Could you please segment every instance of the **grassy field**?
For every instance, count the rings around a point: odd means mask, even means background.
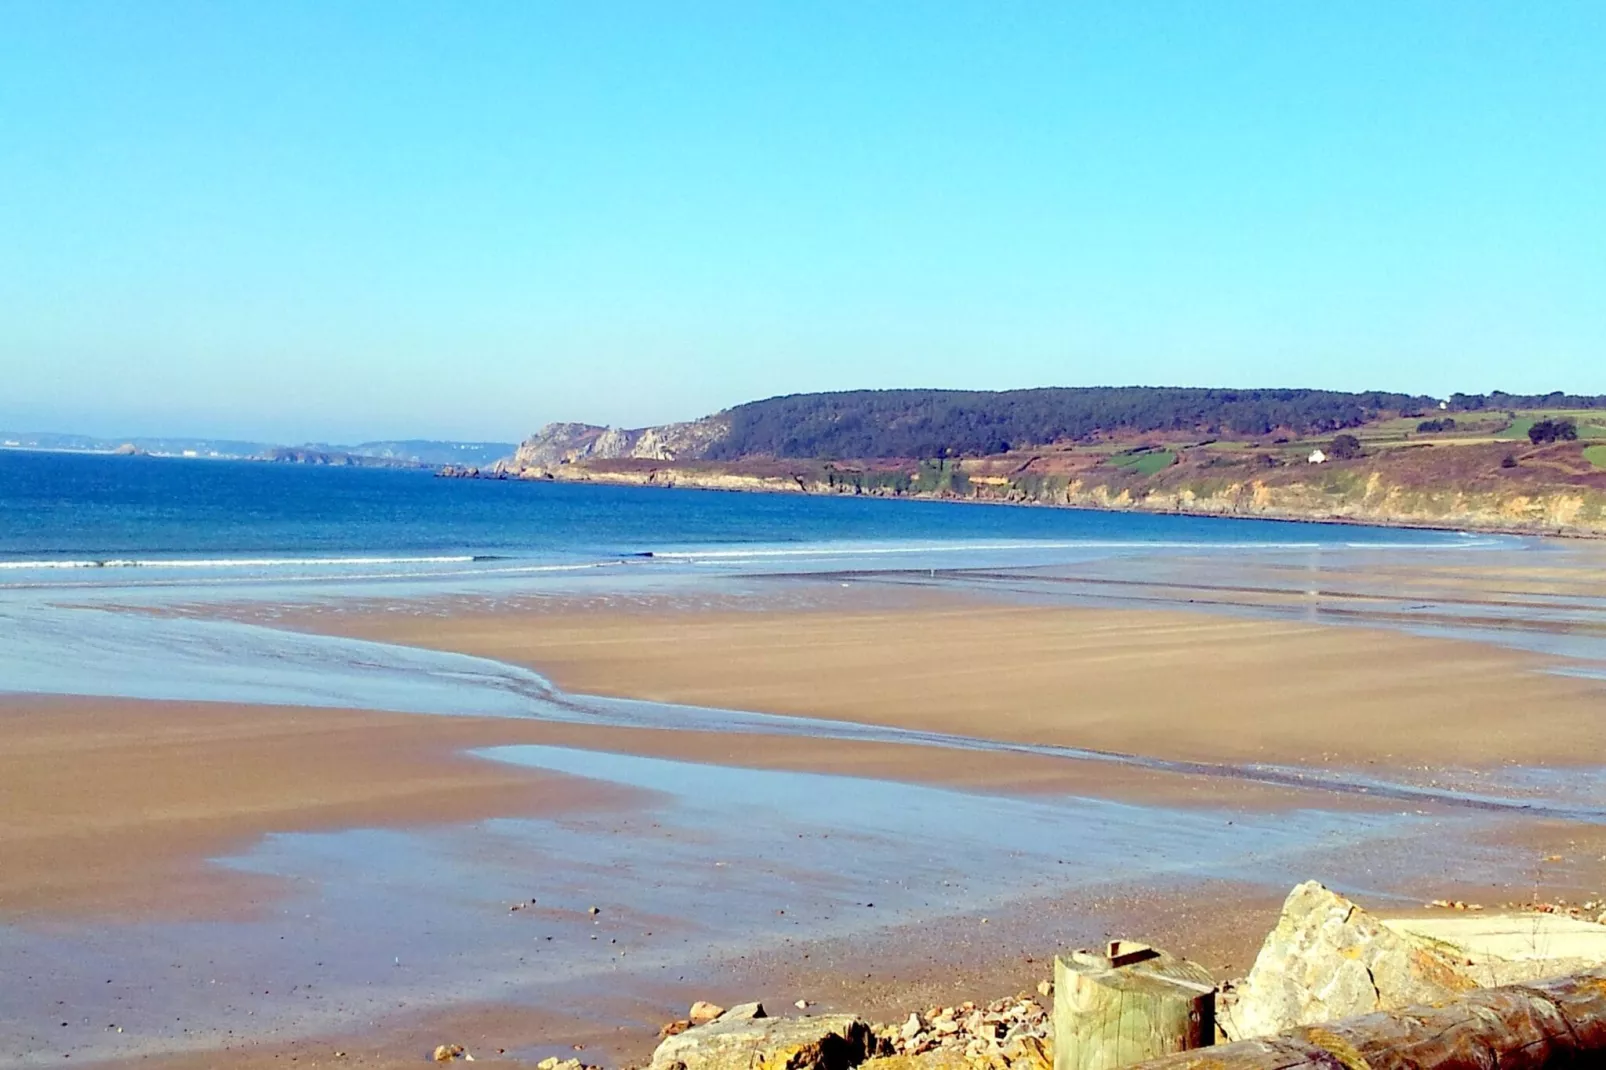
[[[1367,445],[1383,446],[1413,442],[1454,441],[1460,439],[1487,438],[1502,430],[1508,421],[1504,414],[1456,413],[1443,413],[1435,411],[1425,415],[1381,420],[1362,426],[1353,432]],[[1456,420],[1456,427],[1453,431],[1423,432],[1416,430],[1423,422],[1446,417]]]
[[[1169,467],[1176,462],[1177,454],[1170,450],[1140,450],[1114,456],[1109,459],[1111,464],[1145,476],[1153,475]]]
[[[1597,444],[1585,448],[1583,452],[1584,457],[1597,469],[1606,470],[1606,444]]]
[[[1542,419],[1571,419],[1576,423],[1579,439],[1606,439],[1606,415],[1598,410],[1557,410],[1541,412],[1520,412],[1507,428],[1496,435],[1497,439],[1508,441],[1527,441],[1529,428]]]
[[[1393,417],[1338,431],[1301,435],[1279,430],[1259,435],[1236,435],[1222,430],[1208,438],[1196,438],[1188,432],[1150,433],[1134,442],[1135,436],[1109,433],[1088,441],[1034,448],[1029,453],[1045,449],[1092,459],[1094,464],[1114,467],[1138,475],[1155,476],[1175,464],[1211,454],[1232,456],[1259,455],[1284,465],[1303,462],[1314,448],[1331,454],[1331,443],[1339,433],[1357,436],[1366,455],[1378,455],[1402,449],[1435,448],[1503,444],[1528,446],[1528,430],[1541,419],[1573,419],[1579,441],[1606,443],[1606,410],[1492,410],[1457,412],[1433,409],[1411,416]],[[1453,419],[1453,429],[1434,431],[1419,430],[1423,424]]]

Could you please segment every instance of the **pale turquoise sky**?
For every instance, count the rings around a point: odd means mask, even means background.
[[[1606,393],[1606,3],[1347,2],[871,3],[202,2],[0,1],[0,426],[113,434],[159,432],[334,439],[411,435],[512,438],[559,417],[633,425],[694,416],[754,397],[801,390],[918,385],[993,388],[1118,383]]]

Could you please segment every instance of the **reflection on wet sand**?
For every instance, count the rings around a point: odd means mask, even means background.
[[[361,829],[268,836],[245,853],[220,860],[227,869],[288,881],[290,892],[249,917],[214,921],[137,921],[108,926],[5,930],[6,959],[36,981],[0,994],[1,1045],[19,1051],[51,1040],[81,1059],[220,1045],[246,1026],[292,1036],[328,1031],[357,1015],[514,999],[585,1016],[592,1002],[689,976],[717,977],[725,961],[768,955],[783,963],[810,941],[856,939],[866,945],[932,921],[1079,893],[1090,896],[1114,881],[1169,887],[1207,880],[1288,883],[1338,853],[1348,858],[1350,888],[1386,883],[1407,857],[1418,874],[1482,853],[1487,871],[1498,872],[1498,851],[1472,848],[1466,835],[1482,823],[1469,816],[1145,806],[1076,797],[1021,798],[809,773],[746,770],[546,746],[514,746],[481,752],[484,758],[616,788],[641,801],[631,807],[562,807],[550,816],[494,820],[430,829]],[[1071,914],[1048,923],[1091,939],[1103,919]],[[116,1022],[122,1032],[80,1026],[83,1019]],[[68,1033],[50,1031],[65,1006]]]
[[[533,1007],[584,1036],[667,1009],[739,966],[771,979],[855,975],[926,955],[899,983],[921,985],[998,951],[991,940],[957,940],[989,918],[1040,950],[1120,931],[1215,887],[1225,916],[1305,876],[1402,903],[1470,885],[1488,902],[1533,884],[1533,854],[1600,840],[1600,686],[1606,595],[1598,547],[1494,549],[1352,548],[1104,552],[1079,561],[862,571],[825,558],[806,575],[681,563],[513,582],[470,576],[262,587],[106,588],[65,598],[24,590],[0,606],[16,638],[0,654],[4,677],[29,690],[207,701],[160,724],[115,701],[84,712],[71,748],[31,736],[51,762],[87,778],[77,832],[137,846],[157,823],[189,837],[183,877],[159,873],[146,910],[45,909],[0,926],[0,955],[29,983],[0,991],[0,1049],[31,1061],[134,1055],[338,1034],[354,1021],[493,1005]],[[198,874],[192,849],[204,843],[218,888],[252,889],[246,911],[147,909]],[[94,740],[146,762],[118,796],[84,749]],[[22,844],[40,804],[0,831]],[[35,902],[69,866],[40,864]],[[199,815],[227,811],[239,820],[205,834]],[[46,797],[50,785],[18,778],[4,789]],[[0,710],[17,727],[29,715],[18,698]],[[371,709],[467,715],[452,719],[365,712]],[[1586,885],[1601,874],[1583,866],[1564,879]],[[1207,918],[1181,940],[1213,940]]]

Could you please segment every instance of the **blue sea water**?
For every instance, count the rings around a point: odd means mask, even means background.
[[[1470,537],[1454,533],[940,502],[436,478],[416,471],[0,451],[0,566],[12,570],[44,566],[296,562],[337,558],[343,566],[403,558],[501,557],[553,561],[591,561],[648,553],[736,551],[746,557],[816,548],[901,550],[948,546],[1044,545],[1305,546],[1448,546],[1466,544]]]

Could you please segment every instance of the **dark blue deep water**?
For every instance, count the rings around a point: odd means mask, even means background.
[[[605,557],[680,548],[790,546],[867,542],[887,545],[987,541],[1255,545],[1450,545],[1465,537],[1449,533],[921,501],[445,479],[414,471],[331,468],[298,465],[0,451],[0,563],[172,559],[463,554],[558,560]]]

